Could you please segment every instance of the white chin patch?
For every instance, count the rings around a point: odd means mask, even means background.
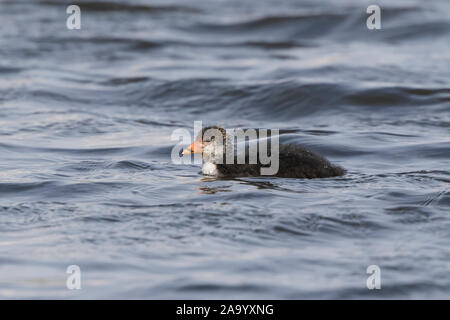
[[[208,163],[204,163],[202,168],[202,172],[204,175],[217,176],[219,175],[217,168],[218,167],[214,164],[209,162]]]

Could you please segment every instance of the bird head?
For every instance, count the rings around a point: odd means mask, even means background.
[[[224,128],[217,126],[211,126],[202,129],[191,145],[183,151],[183,155],[194,154],[201,153],[203,160],[208,161],[212,160],[218,157],[222,157],[224,152],[224,145],[226,144],[227,138],[226,130]]]

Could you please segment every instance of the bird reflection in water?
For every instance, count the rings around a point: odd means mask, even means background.
[[[246,180],[235,178],[221,178],[207,177],[203,177],[200,181],[204,183],[219,181],[235,181],[241,184],[250,185],[255,187],[258,189],[265,189],[282,191],[293,192],[299,192],[289,189],[280,187],[270,182],[266,181]],[[198,188],[201,194],[215,194],[219,192],[232,192],[231,187],[233,185],[218,185],[220,186],[202,187]],[[303,191],[299,193],[304,193]]]

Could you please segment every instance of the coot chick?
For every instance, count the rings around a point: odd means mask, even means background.
[[[220,177],[247,177],[262,176],[261,169],[268,167],[267,162],[262,162],[259,153],[256,158],[256,163],[251,163],[248,152],[245,156],[245,163],[239,164],[232,141],[233,137],[228,134],[221,126],[204,127],[195,140],[183,153],[185,155],[196,153],[201,153],[203,162],[202,171],[204,175]],[[321,156],[296,144],[279,145],[278,170],[273,176],[285,178],[323,178],[340,176],[345,174],[345,170],[339,166],[331,164],[328,160]],[[219,135],[223,139],[216,139]],[[234,154],[228,158],[230,152]],[[207,134],[212,131],[217,133]],[[231,158],[234,161],[226,161]]]

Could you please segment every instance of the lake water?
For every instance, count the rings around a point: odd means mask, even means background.
[[[0,1],[0,298],[149,299],[259,299],[450,298],[450,1],[376,1],[381,8],[381,30],[369,30],[366,25],[368,1],[209,0],[131,1],[76,1],[81,9],[81,30],[66,29],[68,1],[9,1]],[[171,162],[172,132],[179,128],[193,130],[194,120],[226,127],[282,129],[281,142],[297,142],[323,155],[349,172],[343,177],[310,180],[273,178],[205,179],[196,165],[177,165]],[[67,290],[68,265],[81,267],[82,290]],[[381,290],[368,290],[366,268],[376,264],[381,269]]]

